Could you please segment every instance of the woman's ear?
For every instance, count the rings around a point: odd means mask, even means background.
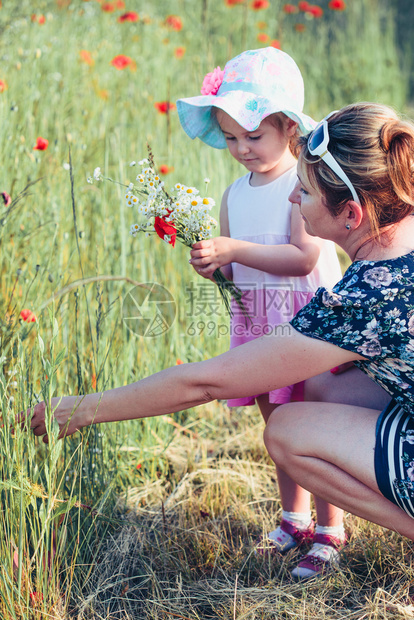
[[[347,202],[343,212],[345,216],[345,222],[346,228],[350,229],[354,229],[359,227],[363,219],[364,215],[364,211],[361,205],[352,200]]]

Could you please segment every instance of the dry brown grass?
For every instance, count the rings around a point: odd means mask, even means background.
[[[281,508],[277,493],[274,469],[263,448],[261,419],[255,408],[241,409],[231,416],[225,406],[213,404],[204,408],[200,420],[185,427],[177,425],[175,437],[165,453],[172,472],[167,478],[141,484],[119,499],[117,510],[126,518],[126,525],[107,540],[99,561],[79,594],[76,617],[118,620],[164,619],[205,620],[212,618],[262,620],[322,619],[377,620],[397,618],[414,618],[410,597],[414,574],[411,545],[399,536],[349,515],[345,519],[351,542],[344,551],[340,570],[318,580],[297,584],[289,574],[298,559],[298,552],[292,551],[285,556],[262,557],[255,554],[255,541],[262,532],[275,527]]]

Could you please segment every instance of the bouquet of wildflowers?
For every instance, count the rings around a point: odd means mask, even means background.
[[[130,234],[135,237],[139,232],[144,232],[147,237],[154,232],[165,242],[174,247],[177,239],[190,248],[198,241],[210,238],[218,222],[209,214],[215,203],[211,197],[202,197],[197,189],[178,183],[167,193],[164,183],[156,172],[152,152],[148,147],[148,158],[137,163],[141,166],[141,172],[137,175],[135,183],[130,183],[126,188],[125,200],[128,207],[133,208],[141,220],[131,225]],[[232,314],[230,303],[233,297],[243,312],[247,316],[242,300],[242,291],[231,281],[224,276],[220,269],[216,269],[213,275],[226,308],[230,315]],[[95,168],[93,178],[89,177],[88,182],[104,180],[115,181],[102,175],[100,168]],[[131,162],[131,166],[135,166],[137,162]]]

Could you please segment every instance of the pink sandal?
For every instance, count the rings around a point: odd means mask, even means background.
[[[333,536],[316,533],[313,539],[313,545],[310,551],[302,557],[297,566],[291,573],[294,578],[299,579],[307,579],[323,575],[330,571],[335,566],[339,566],[339,552],[347,543],[346,539],[343,540]]]
[[[260,538],[256,549],[259,554],[264,555],[267,553],[285,553],[295,547],[301,547],[309,544],[313,541],[315,524],[313,520],[312,520],[307,528],[303,530],[298,528],[290,522],[285,520],[282,520],[278,529],[273,532],[271,532],[265,537]],[[279,529],[293,539],[282,543],[282,538],[277,538],[277,532]],[[276,534],[274,537],[270,535]]]

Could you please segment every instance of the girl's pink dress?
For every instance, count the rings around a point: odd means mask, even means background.
[[[314,269],[309,275],[301,277],[283,277],[274,275],[236,263],[232,263],[233,281],[244,291],[243,302],[252,320],[246,320],[236,303],[232,303],[233,316],[230,327],[230,349],[263,335],[275,333],[279,325],[290,321],[297,312],[310,301],[319,286],[330,288],[341,279],[342,275],[334,243],[325,240],[318,261]],[[273,245],[290,243],[291,204],[288,199],[297,179],[295,166],[273,182],[259,187],[251,187],[250,182],[250,172],[237,180],[231,186],[228,197],[228,210],[230,234],[232,238],[244,240],[255,243]],[[269,393],[269,402],[279,404],[302,399],[303,383],[274,390]],[[258,394],[250,397],[228,400],[228,406],[232,407],[253,405]]]

